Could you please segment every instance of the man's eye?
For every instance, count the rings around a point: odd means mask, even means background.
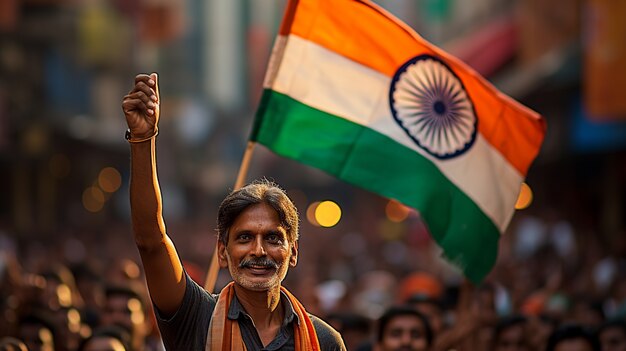
[[[403,332],[401,329],[391,329],[389,332],[389,336],[392,337],[398,337],[402,336]]]
[[[251,239],[251,235],[247,234],[241,234],[238,236],[238,240],[242,241],[246,241]]]
[[[275,234],[271,234],[267,236],[267,240],[270,242],[275,243],[281,242],[281,237],[279,235]]]

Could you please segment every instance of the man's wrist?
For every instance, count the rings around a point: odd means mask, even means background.
[[[131,134],[131,130],[127,129],[125,133],[125,139],[130,143],[139,143],[143,142],[148,141],[154,138],[158,135],[158,127],[155,127],[155,131],[154,132],[151,136],[145,137],[141,137],[137,138],[132,136]]]

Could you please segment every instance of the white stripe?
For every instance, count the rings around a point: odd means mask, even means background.
[[[416,145],[393,119],[389,106],[388,95],[391,78],[337,54],[325,48],[294,35],[289,35],[286,46],[280,49],[281,56],[271,60],[282,59],[279,69],[265,87],[287,95],[309,106],[370,128],[392,139],[428,159],[453,183],[469,196],[494,223],[501,233],[505,230],[512,216],[523,177],[507,160],[478,133],[473,147],[460,156],[445,160],[436,159]],[[284,38],[277,40],[284,46]]]

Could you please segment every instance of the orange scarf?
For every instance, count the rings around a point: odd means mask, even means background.
[[[241,333],[238,322],[228,319],[228,310],[235,293],[233,281],[221,290],[209,327],[205,351],[245,351],[246,349]],[[319,351],[320,347],[314,327],[311,320],[305,310],[303,306],[288,290],[281,286],[281,291],[284,292],[289,299],[297,315],[299,322],[294,324],[294,329],[295,349],[301,351]]]

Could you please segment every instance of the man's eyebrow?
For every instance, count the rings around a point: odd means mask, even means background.
[[[275,234],[279,235],[288,233],[287,232],[287,230],[281,226],[275,229],[271,229],[265,232],[266,235]]]

